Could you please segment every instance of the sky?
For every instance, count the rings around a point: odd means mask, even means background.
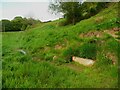
[[[55,0],[0,0],[0,20],[3,19],[7,19],[11,20],[16,16],[28,17],[32,17],[36,19],[38,19],[44,22],[45,21],[54,20],[58,19],[62,17],[62,15],[58,14],[56,15],[49,12],[48,7],[50,2]],[[86,1],[91,2],[91,1],[95,2],[96,0],[79,0],[80,1]],[[117,0],[106,0],[108,1],[119,1]],[[61,0],[64,1],[71,1],[69,0]],[[98,1],[106,1],[104,0],[97,0]]]
[[[34,0],[34,2],[31,0],[23,0],[25,1],[21,0],[22,1],[18,0],[16,1],[18,2],[13,2],[17,0],[4,0],[4,1],[2,0],[2,3],[0,3],[0,15],[3,15],[1,16],[0,16],[0,20],[3,19],[7,19],[11,20],[16,16],[28,17],[32,17],[36,19],[38,19],[43,22],[45,21],[54,20],[61,18],[63,16],[60,14],[56,14],[58,15],[52,14],[49,10],[49,6],[48,8],[49,4],[49,1],[47,0],[39,0],[39,3],[38,0]]]

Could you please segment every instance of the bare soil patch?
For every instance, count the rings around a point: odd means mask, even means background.
[[[55,49],[62,49],[62,45],[55,45]]]
[[[106,52],[106,57],[110,59],[111,61],[112,59],[112,64],[114,64],[114,66],[117,62],[118,57],[115,57],[117,56],[113,53],[109,53],[111,52],[107,53]]]
[[[116,27],[117,28],[108,29],[110,30],[105,30],[104,32],[111,35],[112,37],[117,38],[119,36],[115,34],[120,31],[120,28]]]
[[[103,22],[104,18],[102,15],[101,17],[97,17],[95,20],[95,23],[99,23]]]
[[[103,32],[101,31],[91,31],[89,32],[80,34],[80,37],[83,38],[87,38],[90,37],[88,38],[94,37],[99,37],[97,38],[102,37],[103,37]]]

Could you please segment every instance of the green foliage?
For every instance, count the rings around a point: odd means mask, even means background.
[[[11,22],[13,26],[13,29],[12,30],[16,31],[20,31],[22,27],[23,24],[22,23],[23,20],[22,17],[15,17]]]
[[[20,16],[15,17],[13,20],[10,21],[8,20],[2,20],[2,31],[5,31],[3,32],[8,31],[23,31],[29,28],[31,27],[29,26],[35,26],[33,25],[37,24],[41,22],[38,20],[36,20],[32,18],[25,19],[27,18],[23,18]]]
[[[65,50],[63,51],[63,55],[65,58],[66,62],[68,62],[72,61],[72,56],[77,56],[82,58],[86,58],[96,60],[97,52],[97,44],[95,43],[83,43],[85,44],[75,47],[69,47]]]
[[[12,24],[9,20],[2,20],[2,31],[11,31],[13,29]]]
[[[72,56],[74,56],[74,52],[75,52],[73,48],[69,47],[68,49],[63,52],[63,56],[65,57],[66,62],[68,62],[72,61]]]
[[[53,56],[55,56],[51,53],[46,53],[45,56],[44,60],[45,59],[47,61],[52,61],[53,60]]]
[[[90,11],[90,16],[92,16],[96,14],[96,8],[91,8]]]
[[[67,21],[65,20],[61,21],[58,23],[58,26],[66,26],[67,25]]]
[[[111,39],[110,40],[109,39],[107,43],[106,41],[106,49],[107,47],[109,51],[114,52],[117,56],[119,52],[119,50],[118,52],[119,48],[119,42],[115,41],[117,40]]]
[[[106,55],[99,54],[97,57],[99,61],[98,60],[96,64],[95,65],[95,66],[100,68],[102,70],[103,69],[107,70],[109,67],[110,66],[111,66],[113,62],[111,62],[113,61],[105,56]]]
[[[72,24],[74,25],[78,22],[84,19],[86,19],[90,18],[90,17],[95,15],[104,9],[108,7],[109,3],[107,2],[91,2],[87,3],[89,2],[83,2],[81,5],[81,2],[61,2],[57,0],[55,0],[55,2],[50,4],[49,6],[50,10],[51,10],[56,13],[61,12],[64,14],[64,18],[67,20],[63,23],[63,26],[67,24]]]
[[[98,9],[98,13],[101,9],[107,8],[107,6],[108,2],[98,2],[96,8],[97,11]]]
[[[117,27],[118,25],[116,22],[119,20],[117,18],[113,18],[105,22],[101,23],[97,25],[96,26],[97,30],[99,30],[109,28]]]
[[[81,4],[80,2],[61,2],[57,1],[56,3],[49,4],[51,5],[49,6],[51,10],[64,13],[64,17],[66,18],[67,24],[71,24],[75,25],[77,21],[78,23],[80,21],[82,17],[81,10],[80,8]]]
[[[91,59],[95,60],[96,59],[97,51],[97,44],[85,43],[87,44],[84,44],[81,46],[79,50],[80,50],[80,55],[78,56],[85,58]]]
[[[23,24],[21,28],[22,32],[23,31],[26,29],[26,25]]]

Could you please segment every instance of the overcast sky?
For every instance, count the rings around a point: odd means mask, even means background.
[[[32,17],[38,19],[42,21],[46,21],[58,19],[59,18],[63,16],[59,14],[57,15],[52,14],[49,12],[48,11],[49,2],[51,1],[55,1],[53,0],[0,0],[0,20],[3,19],[7,19],[11,20],[12,19],[16,16],[28,17]],[[105,0],[87,0],[88,2],[91,1],[95,2],[96,1],[107,1]],[[106,0],[109,1],[119,1],[117,0]],[[61,0],[64,1],[71,1],[69,0]],[[77,0],[80,1],[87,1],[85,0]]]
[[[28,0],[29,2],[27,2],[27,0],[24,0],[24,1],[26,1],[26,2],[20,2],[20,0],[18,0],[19,2],[13,2],[17,0],[4,0],[4,1],[2,1],[2,3],[0,3],[0,11],[2,11],[2,12],[0,12],[0,13],[2,13],[2,17],[0,16],[0,19],[9,19],[10,20],[13,19],[15,16],[22,16],[22,17],[32,17],[41,20],[42,21],[54,20],[57,19],[63,16],[59,14],[57,15],[51,14],[48,9],[48,6],[49,6],[49,1],[48,0],[45,0],[45,1],[44,0],[43,1],[39,0],[39,2],[32,2],[33,0]],[[38,1],[38,0],[34,0],[34,1]],[[23,1],[23,0],[21,0],[21,1]],[[8,1],[9,1],[9,2]],[[41,1],[41,2],[40,1]]]

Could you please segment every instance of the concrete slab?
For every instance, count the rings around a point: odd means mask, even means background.
[[[96,62],[94,60],[82,58],[73,56],[72,59],[73,61],[78,62],[78,63],[83,65],[86,66],[91,66]]]

